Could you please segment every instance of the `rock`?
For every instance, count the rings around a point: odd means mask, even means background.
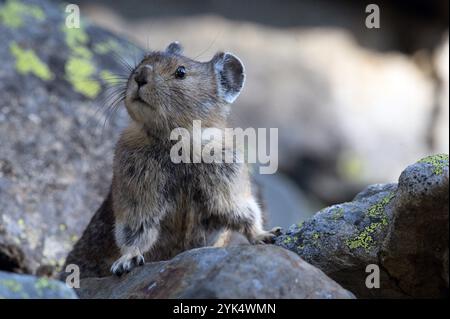
[[[422,160],[418,164],[407,167],[400,176],[391,225],[380,251],[381,262],[385,270],[391,278],[395,278],[399,288],[409,295],[416,297],[442,296],[448,290],[449,216],[449,180],[448,155],[428,157]]]
[[[261,194],[261,203],[268,215],[267,228],[280,227],[287,227],[296,222],[304,220],[312,216],[323,205],[319,205],[312,200],[310,196],[306,196],[292,180],[280,173],[270,175],[255,174],[254,179],[260,190]]]
[[[319,212],[312,218],[299,225],[294,225],[284,234],[277,238],[276,243],[295,252],[308,262],[317,267],[344,287],[359,297],[441,297],[448,294],[448,251],[449,225],[448,221],[449,209],[449,179],[448,156],[443,154],[427,157],[406,168],[402,173],[397,184],[379,184],[370,186],[356,196],[353,201],[328,207]],[[378,264],[381,274],[380,289],[368,289],[365,285],[365,280],[368,275],[365,271],[369,264]]]
[[[194,249],[180,254],[171,260],[167,261],[149,263],[134,269],[128,274],[121,277],[86,278],[81,280],[80,287],[77,291],[80,298],[233,298],[237,299],[256,298],[353,298],[352,294],[341,287],[316,268],[308,264],[292,252],[270,245],[264,245],[252,246],[246,246],[223,248],[204,248]]]
[[[122,111],[104,127],[101,116],[104,97],[99,93],[111,83],[111,73],[121,73],[125,69],[113,56],[112,51],[121,52],[127,48],[132,51],[132,45],[82,20],[80,29],[64,28],[65,15],[64,6],[44,0],[9,0],[0,2],[0,57],[2,64],[0,71],[0,173],[0,270],[18,271],[35,273],[39,267],[62,265],[65,257],[108,191],[110,183],[113,148],[115,139],[126,122]]]
[[[53,280],[43,277],[39,278],[31,275],[20,275],[12,273],[0,271],[0,299],[76,299],[77,296],[73,289],[69,288],[63,283],[59,281]]]

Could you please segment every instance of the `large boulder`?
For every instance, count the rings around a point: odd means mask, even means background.
[[[73,289],[70,288],[60,281],[53,280],[43,277],[37,277],[29,275],[22,275],[0,271],[0,299],[76,299],[77,296]]]
[[[77,293],[82,298],[232,298],[236,299],[255,298],[311,298],[315,299],[344,298],[353,298],[353,294],[342,288],[316,268],[305,262],[295,254],[279,247],[264,245],[251,246],[246,245],[226,248],[198,248],[183,253],[168,261],[149,263],[135,269],[120,278],[115,276],[99,278],[90,278],[82,279]]]
[[[400,176],[398,184],[380,184],[370,186],[356,196],[353,201],[328,207],[317,213],[310,220],[298,225],[294,225],[284,234],[277,238],[277,244],[295,252],[308,262],[322,270],[329,276],[359,297],[440,297],[448,295],[449,213],[449,179],[448,156],[443,154],[427,157],[406,168]],[[380,268],[380,289],[366,287],[366,267],[372,263]]]
[[[0,57],[2,64],[0,73],[0,270],[33,273],[46,265],[55,266],[62,265],[65,257],[108,191],[112,169],[112,151],[115,139],[125,123],[124,117],[111,118],[107,125],[103,127],[102,106],[105,98],[99,93],[111,83],[111,73],[121,73],[125,69],[110,53],[114,49],[127,48],[131,51],[140,52],[129,43],[82,20],[80,29],[65,29],[65,7],[45,0],[8,0],[0,2]]]

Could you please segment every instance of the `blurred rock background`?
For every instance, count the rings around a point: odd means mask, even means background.
[[[179,40],[185,47],[186,55],[208,61],[217,50],[233,51],[243,60],[247,71],[246,87],[233,107],[232,115],[236,127],[275,127],[279,129],[279,173],[275,176],[259,176],[258,180],[265,185],[272,225],[286,226],[308,216],[318,208],[334,203],[350,200],[365,184],[395,181],[397,175],[406,165],[431,153],[449,152],[448,96],[448,1],[379,1],[381,29],[369,29],[365,27],[365,3],[350,1],[182,1],[134,1],[98,1],[79,1],[83,13],[98,24],[127,37],[146,49],[163,49],[171,40]],[[270,196],[278,192],[289,196]]]

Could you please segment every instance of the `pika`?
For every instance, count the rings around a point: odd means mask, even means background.
[[[175,163],[171,160],[170,151],[174,143],[169,137],[172,130],[179,128],[192,129],[194,120],[201,120],[203,126],[222,129],[226,127],[230,106],[240,94],[245,80],[244,67],[240,59],[230,53],[218,52],[209,62],[199,62],[184,56],[182,46],[177,42],[173,42],[163,51],[155,51],[147,54],[131,73],[126,83],[124,104],[131,119],[130,124],[121,135],[115,149],[111,190],[103,204],[95,214],[83,234],[66,260],[66,264],[78,264],[81,277],[106,276],[110,273],[120,275],[147,261],[166,260],[185,250],[208,245],[217,245],[218,232],[234,231],[244,235],[251,244],[271,242],[278,232],[279,227],[266,232],[263,227],[265,217],[256,196],[247,165],[241,162],[225,163]],[[240,156],[239,150],[232,150],[233,156]]]

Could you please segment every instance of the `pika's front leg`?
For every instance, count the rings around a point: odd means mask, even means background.
[[[132,270],[134,267],[143,265],[145,261],[143,254],[152,248],[158,237],[159,231],[156,225],[152,225],[145,222],[136,225],[132,225],[126,222],[119,222],[116,224],[115,233],[116,241],[121,253],[121,257],[114,262],[111,268],[112,273],[119,276]]]
[[[264,230],[263,225],[263,214],[259,206],[253,196],[251,196],[240,201],[242,204],[237,207],[231,219],[236,225],[233,226],[236,228],[240,228],[243,233],[248,239],[252,244],[262,244],[273,243],[275,239],[281,232],[281,227],[275,227],[270,230]]]
[[[247,238],[250,243],[255,244],[262,244],[273,243],[275,238],[281,233],[281,227],[276,227],[270,230],[265,230],[263,226],[263,213],[261,209],[253,196],[238,195],[234,198],[228,195],[228,199],[224,202],[221,198],[227,198],[216,193],[211,198],[209,209],[213,221],[217,223],[219,227],[225,227],[232,230],[240,232]],[[215,199],[220,198],[220,200]]]
[[[166,197],[161,195],[161,190],[167,187],[166,173],[161,171],[159,162],[151,157],[151,153],[144,152],[146,147],[130,148],[126,141],[122,140],[118,143],[114,160],[114,170],[112,186],[112,203],[114,215],[114,226],[115,240],[121,255],[111,266],[111,272],[117,275],[128,272],[135,267],[144,263],[144,254],[152,249],[158,239],[160,230],[160,222],[172,205]]]
[[[268,231],[263,228],[263,213],[252,192],[252,187],[246,166],[238,164],[218,164],[202,167],[206,171],[200,177],[199,184],[200,188],[199,192],[201,196],[196,196],[203,200],[197,200],[199,205],[204,205],[204,207],[211,217],[213,222],[217,223],[219,227],[225,227],[232,230],[240,232],[245,235],[251,244],[272,243],[276,236],[280,235],[281,227],[276,227]],[[209,185],[214,185],[214,187],[204,187]]]

